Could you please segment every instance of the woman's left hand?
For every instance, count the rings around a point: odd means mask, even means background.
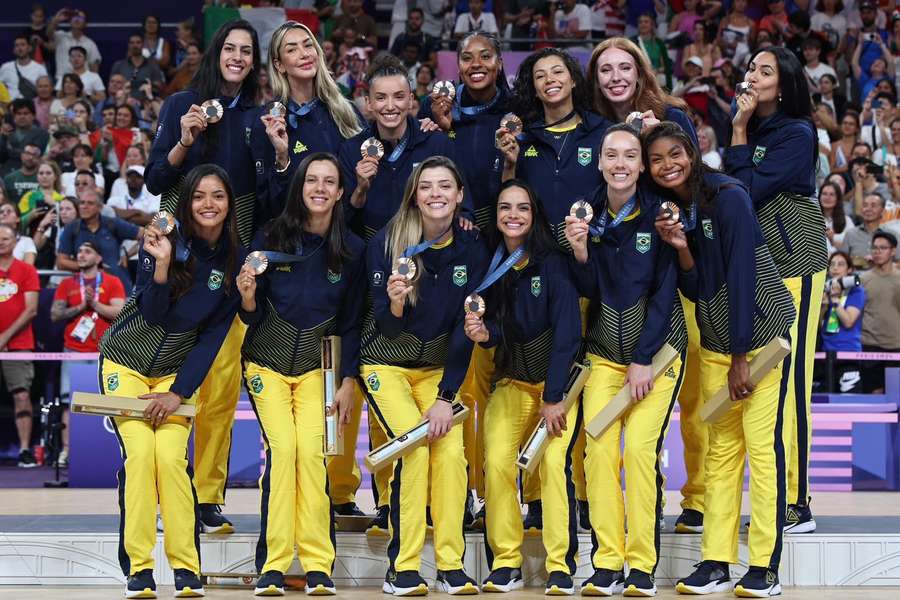
[[[758,93],[755,89],[751,88],[746,92],[736,97],[737,111],[733,119],[732,123],[734,127],[746,128],[758,105]]]
[[[158,427],[164,423],[167,418],[177,410],[183,401],[181,396],[171,391],[159,393],[149,393],[138,396],[139,399],[151,400],[143,412],[144,417],[149,419],[151,423],[154,427]]]
[[[632,400],[637,401],[643,400],[650,392],[653,387],[652,369],[650,365],[642,365],[635,363],[631,363],[627,370],[625,381],[629,386]]]
[[[327,412],[328,416],[337,414],[340,433],[343,433],[345,427],[350,421],[355,399],[356,382],[353,378],[345,377],[339,389],[335,392],[334,401],[331,407]]]
[[[436,122],[427,117],[419,120],[420,126],[420,130],[423,132],[430,132],[441,131],[440,125]]]
[[[438,440],[449,432],[453,425],[452,419],[453,415],[451,404],[441,399],[436,399],[434,403],[429,410],[425,413],[424,417],[428,422],[428,441],[431,442]]]

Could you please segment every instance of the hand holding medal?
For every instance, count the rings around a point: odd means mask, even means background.
[[[505,244],[501,243],[496,250],[490,264],[484,280],[477,287],[473,293],[466,297],[463,308],[466,316],[465,330],[468,337],[476,342],[487,341],[487,331],[483,326],[482,318],[486,310],[486,303],[480,293],[487,289],[497,281],[525,256],[525,246],[520,246],[505,259],[501,265],[501,260],[506,249]]]
[[[224,116],[224,107],[218,99],[211,99],[202,103],[200,107],[202,111],[207,123],[210,124],[218,122]]]

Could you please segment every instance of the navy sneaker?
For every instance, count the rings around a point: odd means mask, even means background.
[[[542,529],[542,504],[540,500],[527,503],[528,510],[523,522],[523,527],[526,535],[538,535]]]
[[[784,533],[790,533],[794,534],[805,533],[810,533],[816,531],[816,522],[812,515],[811,510],[808,504],[803,505],[791,504],[787,509],[785,524],[783,529]]]
[[[285,596],[284,585],[284,576],[282,572],[271,570],[263,573],[257,581],[255,586],[254,595],[259,596]]]
[[[452,595],[470,595],[478,593],[477,582],[466,574],[461,568],[455,570],[445,571],[437,570],[436,587],[438,591],[442,591]]]
[[[704,516],[702,512],[691,509],[684,509],[676,521],[675,528],[675,533],[681,533],[685,534],[692,533],[703,533],[703,522]]]
[[[679,580],[676,584],[676,590],[681,594],[704,595],[712,593],[728,591],[732,590],[732,583],[730,579],[729,567],[727,563],[717,561],[705,560],[695,565],[695,571],[687,577]]]
[[[199,504],[201,528],[204,533],[211,534],[229,534],[235,531],[233,524],[222,514],[220,506],[216,504]]]
[[[654,579],[650,574],[636,569],[631,569],[624,583],[623,595],[631,597],[652,597],[656,595],[657,591]]]
[[[519,568],[502,567],[492,571],[484,581],[481,588],[483,592],[493,592],[504,593],[523,588],[524,584],[521,571]]]
[[[601,596],[606,597],[615,595],[621,593],[624,589],[624,574],[622,570],[616,571],[604,568],[600,568],[595,570],[594,574],[583,583],[581,587],[581,596]]]
[[[427,595],[428,591],[427,584],[417,571],[411,570],[398,572],[392,571],[387,572],[382,588],[383,592],[399,596],[422,596]]]
[[[153,569],[144,569],[128,577],[126,589],[125,593],[125,597],[131,599],[150,599],[157,598],[156,591],[156,585],[153,576]]]
[[[773,596],[781,595],[782,592],[777,573],[764,567],[760,567],[750,566],[746,574],[737,582],[734,588],[734,592],[736,596],[746,598],[765,598]]]
[[[564,595],[574,595],[574,584],[571,576],[561,571],[554,571],[549,574],[546,585],[545,591],[545,595],[551,595],[555,596]]]
[[[305,590],[306,594],[311,596],[336,595],[336,588],[331,578],[323,572],[315,571],[306,572],[306,581]]]
[[[355,502],[350,502],[346,503],[338,504],[333,505],[334,515],[358,517],[365,517],[366,515],[360,510]]]
[[[377,508],[376,515],[366,531],[367,535],[374,536],[389,536],[389,525],[388,521],[389,517],[389,506],[381,506]]]
[[[201,597],[205,596],[205,592],[198,576],[188,569],[174,569],[174,580],[175,590],[174,597],[179,598],[188,598]]]

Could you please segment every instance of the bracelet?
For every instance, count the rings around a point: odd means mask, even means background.
[[[287,163],[284,168],[279,168],[276,161],[275,168],[275,172],[279,174],[282,174],[286,172],[290,166],[291,162],[289,157],[289,159]]]
[[[183,143],[180,138],[177,143],[183,146],[184,148],[189,149],[193,144],[188,145]]]

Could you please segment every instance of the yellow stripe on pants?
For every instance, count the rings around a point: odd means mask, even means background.
[[[587,438],[585,467],[590,508],[590,518],[595,540],[591,563],[595,567],[622,571],[625,561],[631,568],[653,574],[658,560],[659,514],[662,509],[663,481],[659,460],[671,413],[681,385],[683,360],[679,357],[665,374],[656,379],[649,395],[636,403],[598,439]],[[591,371],[583,395],[585,420],[590,420],[608,404],[625,383],[627,367],[588,353]],[[625,499],[622,492],[620,463],[625,465]],[[624,457],[620,452],[624,436]],[[627,540],[625,528],[626,517],[628,526]]]
[[[686,475],[686,481],[681,489],[682,499],[681,508],[704,512],[705,477],[704,467],[708,443],[708,425],[700,419],[701,397],[699,374],[700,370],[700,332],[696,321],[695,304],[680,293],[684,313],[688,338],[687,358],[685,362],[683,383],[678,398],[680,413],[680,428],[683,444],[683,452]]]
[[[285,573],[291,565],[296,544],[299,560],[305,571],[320,571],[330,575],[335,557],[335,541],[323,447],[324,433],[324,399],[322,374],[319,368],[299,376],[286,376],[251,362],[246,364],[245,377],[265,442],[266,454],[265,471],[260,479],[261,499],[261,528],[256,555],[256,566],[259,573],[273,570]]]
[[[792,295],[797,313],[797,318],[791,328],[790,336],[793,341],[791,360],[791,382],[788,392],[786,421],[795,424],[785,432],[789,439],[787,461],[787,503],[806,505],[810,500],[809,479],[809,463],[812,435],[811,395],[816,343],[818,330],[820,309],[826,275],[824,270],[808,276],[785,279],[784,283]]]
[[[181,417],[170,417],[163,425],[154,428],[148,421],[118,417],[113,420],[124,463],[118,474],[120,517],[119,559],[124,575],[129,576],[142,570],[154,568],[153,552],[157,538],[156,522],[157,500],[164,526],[164,549],[172,569],[187,569],[194,573],[200,572],[199,526],[197,515],[197,501],[191,478],[191,469],[187,459],[187,444],[190,433],[190,423]],[[130,397],[155,392],[168,392],[177,374],[152,378],[101,357],[100,366],[100,380],[102,393]]]
[[[520,448],[539,421],[543,384],[532,384],[510,379],[503,379],[498,382],[485,407],[484,426],[489,435],[485,437],[486,535],[489,567],[493,570],[505,567],[522,568],[523,525],[516,487],[517,472],[516,459]],[[580,429],[580,405],[575,401],[566,416],[566,428],[560,437],[551,439],[538,466],[539,478],[543,503],[543,543],[547,554],[545,566],[547,572],[561,571],[574,575],[578,545],[575,506],[575,491],[572,479],[572,460],[573,434]]]
[[[784,414],[789,376],[782,363],[763,379],[748,398],[735,402],[724,416],[709,426],[709,446],[706,463],[706,484],[704,526],[702,542],[702,559],[734,563],[738,562],[738,546],[745,459],[749,455],[750,478],[751,524],[748,537],[749,551],[749,565],[770,568],[777,571],[781,553],[783,524],[786,510],[785,495]],[[701,380],[704,402],[726,384],[732,357],[701,348]],[[748,361],[759,352],[755,351],[747,355]]]
[[[329,457],[327,464],[330,494],[332,501],[335,505],[356,502],[356,494],[361,482],[361,472],[356,459],[356,444],[360,428],[363,399],[363,395],[358,386],[354,386],[354,403],[352,408],[350,422],[344,427],[344,453],[338,456]]]
[[[195,483],[200,504],[223,504],[228,473],[232,431],[236,408],[241,389],[241,348],[247,327],[236,317],[205,379],[196,393],[197,413],[194,425],[194,455]]]
[[[465,544],[462,525],[467,491],[467,476],[462,427],[456,425],[443,437],[430,444],[418,448],[396,462],[391,469],[389,482],[390,518],[390,540],[387,551],[391,567],[394,571],[418,570],[425,538],[425,509],[428,502],[429,478],[431,486],[431,513],[434,526],[434,541],[436,565],[441,571],[461,569]],[[369,405],[387,435],[392,438],[414,427],[435,402],[443,370],[439,368],[407,368],[383,365],[363,365],[362,375],[366,385]]]

